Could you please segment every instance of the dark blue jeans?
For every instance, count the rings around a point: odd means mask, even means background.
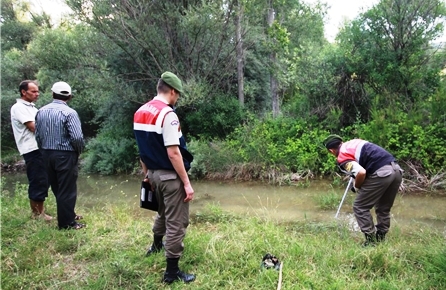
[[[45,159],[49,182],[56,199],[58,224],[59,228],[66,228],[75,221],[75,208],[77,196],[77,184],[76,184],[78,176],[78,155],[75,151],[42,150],[43,157]]]
[[[42,154],[39,150],[35,150],[30,152],[22,155],[25,161],[26,166],[26,170],[29,183],[28,191],[29,199],[38,202],[45,201],[46,197],[48,197],[48,187],[49,189],[47,174],[45,169],[45,165]]]

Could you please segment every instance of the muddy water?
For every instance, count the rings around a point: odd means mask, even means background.
[[[256,216],[277,221],[284,221],[305,220],[311,222],[318,222],[333,221],[337,208],[330,210],[323,210],[319,208],[317,198],[330,193],[334,193],[339,196],[340,201],[346,187],[334,187],[326,181],[312,181],[309,187],[291,186],[271,186],[256,182],[221,182],[197,181],[192,183],[195,191],[195,198],[191,205],[191,213],[199,212],[209,205],[215,205],[226,211],[249,216]],[[153,212],[145,210],[139,208],[140,178],[133,176],[112,176],[80,175],[78,181],[78,205],[93,210],[107,203],[120,204],[128,204],[145,216],[153,216]],[[392,227],[397,226],[401,228],[414,228],[433,227],[446,233],[446,195],[440,195],[426,194],[422,196],[404,195],[398,195],[392,210]],[[344,219],[351,223],[352,228],[356,229],[352,212],[353,193],[349,193],[341,210],[340,219]],[[26,176],[22,174],[5,175],[7,182],[6,187],[11,189],[15,181],[26,183]],[[49,199],[54,201],[52,194]]]

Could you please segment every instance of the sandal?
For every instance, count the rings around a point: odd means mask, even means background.
[[[69,227],[69,229],[73,229],[76,230],[86,227],[86,225],[81,223],[73,222]]]
[[[78,223],[76,223],[72,226],[70,227],[75,230],[76,230],[86,227],[86,224]]]
[[[69,229],[77,230],[81,229],[87,226],[86,225],[86,224],[79,223],[75,222],[73,222],[69,225],[64,227],[58,228],[60,229],[64,229],[71,230]]]
[[[75,215],[74,221],[75,219],[75,221],[78,220],[82,220],[83,218],[83,216],[79,215]]]

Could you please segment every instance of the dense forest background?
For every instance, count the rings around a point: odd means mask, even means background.
[[[350,22],[346,22],[332,44],[324,38],[324,18],[327,8],[325,3],[308,4],[299,0],[146,1],[142,0],[65,0],[73,12],[56,26],[52,24],[51,15],[32,11],[28,2],[21,0],[1,0],[1,139],[2,163],[18,156],[12,134],[9,109],[18,97],[18,84],[25,79],[38,79],[41,93],[37,106],[42,106],[51,101],[50,87],[59,79],[68,82],[73,88],[75,97],[70,104],[80,115],[87,144],[83,157],[83,171],[103,174],[132,173],[139,167],[138,154],[132,130],[133,115],[137,108],[156,95],[156,83],[162,72],[168,70],[177,74],[185,83],[187,94],[180,99],[177,109],[189,146],[195,157],[191,174],[196,177],[282,180],[331,174],[334,170],[334,160],[322,146],[321,142],[329,133],[338,133],[347,139],[360,137],[380,145],[392,152],[404,165],[412,178],[443,179],[446,163],[446,44],[437,40],[443,33],[446,17],[446,6],[443,0],[382,0]]]

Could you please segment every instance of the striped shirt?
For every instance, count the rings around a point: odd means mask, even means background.
[[[36,141],[41,149],[49,150],[74,151],[80,154],[84,147],[83,133],[82,132],[80,119],[76,111],[68,106],[64,101],[58,100],[53,100],[53,102],[41,108],[36,115],[35,129]]]

